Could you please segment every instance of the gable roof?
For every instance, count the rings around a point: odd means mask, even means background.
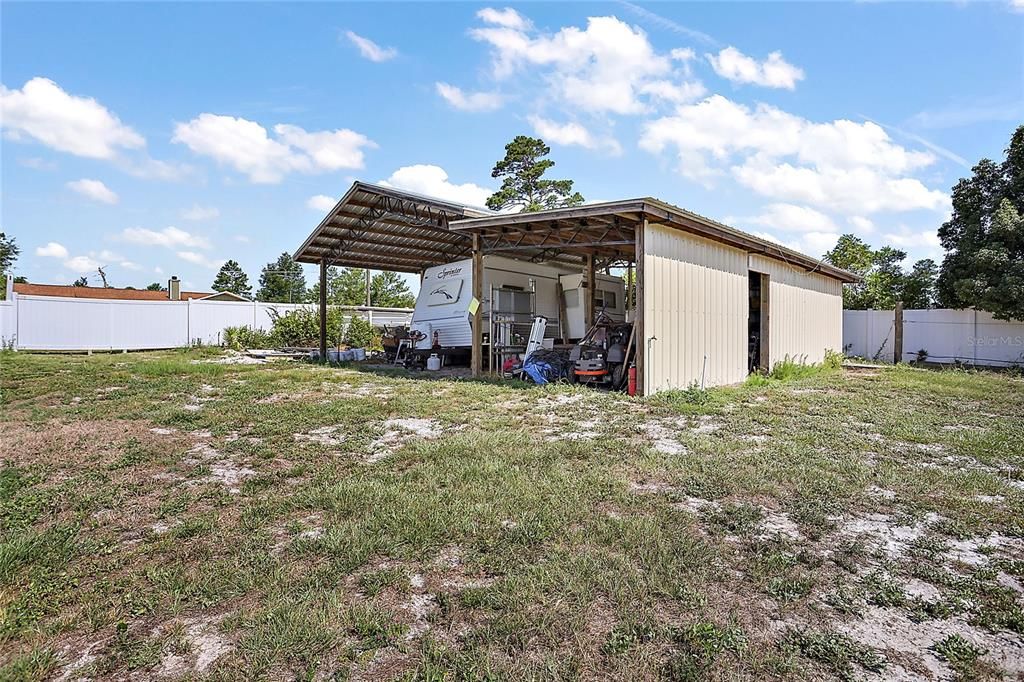
[[[14,283],[14,293],[26,295],[114,300],[159,301],[169,301],[168,291],[157,291],[107,287],[79,287],[68,285],[60,285],[25,283]],[[229,292],[203,292],[181,291],[181,300],[195,299],[199,300],[217,296],[227,295],[240,301],[247,301],[248,299]]]

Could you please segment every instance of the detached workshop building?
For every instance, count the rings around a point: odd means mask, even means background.
[[[333,265],[418,273],[429,267],[472,257],[474,274],[482,271],[483,254],[497,254],[535,263],[551,261],[579,268],[585,282],[595,282],[596,271],[611,267],[635,268],[636,294],[635,310],[637,383],[642,393],[684,388],[695,382],[711,386],[742,382],[752,368],[766,370],[787,356],[810,363],[822,361],[827,350],[842,351],[842,286],[858,281],[856,275],[792,250],[655,199],[641,198],[529,213],[498,214],[391,188],[355,182],[294,255],[297,261],[320,264],[321,310],[326,310],[326,267]],[[472,365],[475,376],[482,372],[484,325],[479,307],[473,317]],[[585,298],[585,319],[594,320],[594,286],[587,286]],[[474,298],[484,301],[482,277],[473,276]],[[326,330],[322,327],[321,346],[326,348]]]

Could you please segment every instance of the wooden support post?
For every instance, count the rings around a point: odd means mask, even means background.
[[[898,364],[902,362],[903,356],[904,325],[903,314],[903,302],[900,301],[895,303],[894,320],[894,364]]]
[[[647,348],[647,340],[645,328],[644,299],[645,280],[644,257],[644,250],[645,234],[648,223],[646,217],[636,230],[635,241],[635,301],[634,320],[636,344],[635,359],[636,369],[637,395],[645,395],[645,356]]]
[[[371,305],[371,271],[367,268],[365,271],[365,305],[370,308]]]
[[[471,357],[472,377],[480,377],[482,370],[483,302],[483,274],[482,247],[480,235],[474,233],[472,248],[472,295],[478,302],[478,306],[472,317],[471,330],[472,336]]]
[[[320,263],[319,292],[319,348],[320,354],[319,358],[321,363],[327,362],[327,311],[328,265],[325,257]]]
[[[586,288],[584,292],[585,296],[584,303],[584,317],[586,330],[588,330],[593,326],[595,319],[595,305],[596,287],[594,258],[592,254],[585,255],[585,264],[584,279]]]

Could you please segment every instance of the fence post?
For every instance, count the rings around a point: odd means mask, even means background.
[[[895,303],[894,320],[894,356],[893,360],[894,364],[900,364],[902,361],[903,353],[904,325],[903,313],[904,313],[902,300]]]
[[[190,347],[192,339],[191,334],[191,315],[192,299],[188,297],[187,301],[186,320],[186,347]]]

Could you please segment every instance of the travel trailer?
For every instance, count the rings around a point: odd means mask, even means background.
[[[483,315],[485,336],[489,339],[492,333],[500,337],[502,329],[514,328],[516,333],[525,338],[535,317],[541,316],[549,320],[543,336],[547,339],[561,338],[560,306],[558,299],[558,284],[562,285],[568,334],[572,340],[584,336],[584,293],[581,287],[583,276],[571,267],[548,264],[537,264],[494,255],[484,255],[483,260]],[[466,259],[445,265],[428,268],[423,275],[410,329],[420,340],[414,348],[469,348],[472,342],[469,306],[473,297],[472,260]],[[614,319],[624,320],[624,283],[621,278],[598,273],[595,311],[605,309]]]

